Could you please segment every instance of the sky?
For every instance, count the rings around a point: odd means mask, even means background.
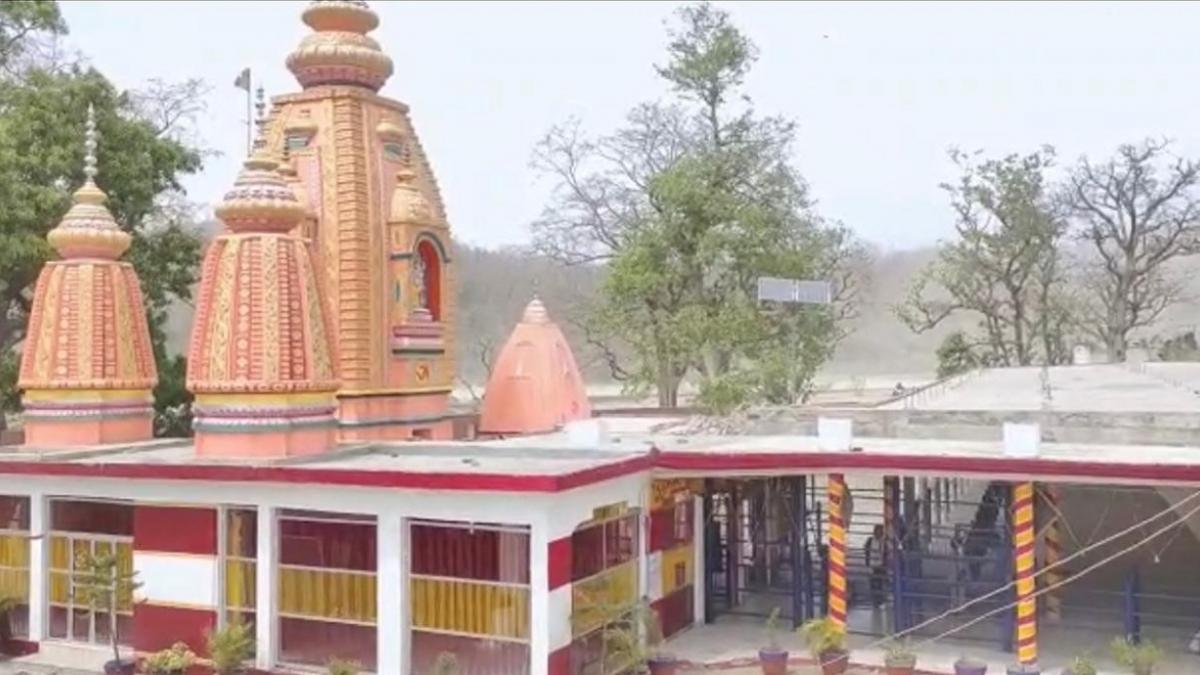
[[[720,2],[761,51],[745,88],[760,113],[785,115],[800,125],[794,157],[825,217],[839,220],[887,251],[929,245],[953,233],[953,215],[938,184],[956,176],[946,152],[952,146],[996,155],[1032,151],[1047,143],[1057,147],[1060,165],[1109,156],[1118,145],[1152,136],[1172,138],[1180,155],[1200,156],[1200,53],[1193,34],[1200,23],[1200,3],[820,3]],[[435,168],[456,237],[475,245],[493,246],[528,243],[529,226],[546,204],[552,185],[529,165],[533,146],[551,126],[577,116],[587,131],[601,135],[618,127],[628,110],[642,101],[669,99],[670,93],[652,67],[665,59],[665,21],[677,5],[667,2],[428,2],[389,0],[373,2],[382,24],[372,35],[394,61],[396,71],[380,93],[409,104],[414,124]],[[207,146],[220,153],[184,183],[192,200],[211,205],[231,185],[245,151],[245,94],[232,83],[244,66],[271,96],[299,89],[283,60],[309,30],[298,20],[305,2],[223,0],[203,2],[61,2],[70,33],[66,42],[122,88],[137,88],[154,77],[174,82],[199,76],[212,86],[197,128]]]

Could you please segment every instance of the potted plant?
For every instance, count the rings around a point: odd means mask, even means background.
[[[196,661],[196,656],[184,642],[177,642],[171,647],[148,655],[143,662],[143,669],[151,675],[183,675]]]
[[[456,655],[450,652],[442,652],[438,654],[432,669],[432,675],[457,675],[459,671]]]
[[[1089,659],[1083,656],[1076,656],[1071,663],[1062,671],[1062,675],[1097,675],[1098,672],[1093,662]]]
[[[327,665],[328,675],[359,675],[361,668],[358,662],[351,660],[346,660],[335,658],[329,661]]]
[[[108,618],[110,642],[114,658],[104,664],[104,675],[134,675],[136,660],[121,657],[118,615],[124,598],[132,598],[134,592],[141,584],[136,581],[136,572],[123,570],[115,552],[97,554],[84,550],[76,556],[72,587],[73,597],[81,603],[88,605],[93,613],[105,614]]]
[[[644,599],[637,603],[624,615],[607,623],[603,630],[606,660],[627,664],[625,668],[634,673],[648,673],[652,675],[675,675],[681,665],[676,657],[659,649],[663,639],[661,624],[657,614]],[[616,616],[618,611],[601,608],[602,616]]]
[[[11,614],[13,610],[23,602],[22,599],[14,596],[6,595],[0,597],[0,648],[4,653],[11,654],[14,652],[13,645],[13,635]]]
[[[1118,637],[1113,640],[1111,647],[1114,658],[1119,664],[1129,669],[1133,675],[1152,675],[1157,664],[1161,657],[1161,650],[1153,643],[1147,640],[1136,641],[1128,637]]]
[[[767,646],[759,650],[759,661],[763,675],[786,675],[787,665],[789,655],[787,651],[780,648],[778,641],[778,624],[781,611],[777,606],[771,612],[766,620],[767,640]]]
[[[810,652],[819,665],[823,675],[840,675],[847,670],[849,662],[849,653],[846,648],[846,629],[829,617],[819,619],[813,619],[802,625],[799,630],[805,639]]]
[[[886,646],[884,660],[886,675],[910,675],[914,673],[917,660],[916,654],[911,648],[906,641],[893,641]]]
[[[954,664],[955,675],[985,675],[987,671],[987,664],[979,659],[964,656],[959,658]]]
[[[250,626],[241,620],[233,620],[221,628],[207,633],[207,649],[214,673],[218,675],[239,675],[245,671],[245,662],[253,656],[255,647],[254,637]]]

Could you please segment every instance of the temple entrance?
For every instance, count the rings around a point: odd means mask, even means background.
[[[722,616],[765,617],[778,607],[781,616],[797,624],[820,613],[824,584],[819,556],[821,538],[820,507],[815,510],[807,476],[746,479],[710,479],[705,481],[704,511],[705,533],[705,615],[710,622]]]

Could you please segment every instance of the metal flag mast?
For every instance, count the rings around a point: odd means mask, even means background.
[[[246,96],[246,153],[248,157],[252,150],[253,127],[251,73],[250,67],[245,67],[239,74],[234,83],[235,87],[245,90]]]

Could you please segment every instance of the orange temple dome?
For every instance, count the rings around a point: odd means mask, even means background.
[[[585,387],[570,347],[558,326],[551,321],[544,305],[535,297],[527,306],[521,319],[500,352],[487,383],[479,427],[481,432],[500,434],[525,434],[550,432],[571,421],[590,417],[591,412]]]
[[[333,446],[336,434],[334,395],[339,385],[334,358],[333,331],[321,281],[313,264],[309,240],[290,234],[308,213],[263,147],[259,146],[216,211],[230,231],[216,238],[206,253],[189,356],[188,387],[196,396],[194,428],[198,455],[216,457],[276,457],[321,452]]]
[[[72,207],[46,238],[62,258],[46,263],[37,280],[18,383],[24,394],[26,443],[30,445],[79,446],[145,440],[152,436],[153,413],[151,391],[158,379],[139,280],[131,264],[117,260],[130,246],[131,236],[119,228],[105,205],[106,195],[96,184],[96,135],[93,110],[89,105],[86,128],[85,183],[74,193]]]
[[[394,71],[392,61],[381,49],[378,43],[365,34],[378,27],[378,17],[363,0],[314,0],[303,13],[302,20],[315,31],[304,38],[298,48],[289,55],[286,62],[289,69],[305,89],[323,85],[342,85],[361,86],[377,92]]]

